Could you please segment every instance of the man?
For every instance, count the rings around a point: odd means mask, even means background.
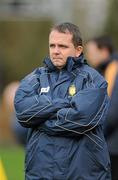
[[[86,64],[83,55],[82,39],[81,38],[80,32],[77,26],[70,23],[63,23],[53,27],[49,35],[49,50],[50,58],[44,59],[45,67],[39,68],[35,70],[21,81],[21,84],[16,94],[15,103],[16,114],[20,124],[25,127],[31,128],[28,135],[26,154],[26,161],[25,172],[27,180],[71,180],[111,180],[110,171],[110,162],[107,147],[103,133],[103,123],[104,123],[108,106],[107,84],[103,77],[93,69]]]
[[[117,166],[118,166],[118,141],[118,113],[117,109],[118,105],[118,55],[114,50],[112,39],[108,36],[100,36],[90,39],[86,44],[86,55],[89,63],[104,76],[108,83],[108,89],[107,87],[108,94],[110,97],[110,106],[107,118],[107,123],[106,121],[105,126],[104,133],[105,131],[105,136],[107,140],[108,147],[110,155],[111,163],[111,168],[112,180],[117,180],[118,178]]]
[[[107,66],[110,62],[110,60],[114,50],[113,44],[111,38],[108,36],[103,36],[105,35],[101,36],[95,37],[87,41],[86,46],[86,53],[87,59],[91,66],[92,66],[97,69],[100,73],[104,75],[104,72]]]
[[[86,44],[86,56],[89,64],[93,67],[100,73],[104,76],[108,83],[108,92],[109,96],[111,96],[113,87],[115,82],[115,78],[117,73],[117,65],[116,58],[117,54],[114,51],[114,47],[112,41],[112,39],[108,36],[106,36],[102,35],[104,36],[100,36],[90,39]]]

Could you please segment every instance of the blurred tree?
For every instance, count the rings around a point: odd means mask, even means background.
[[[48,36],[49,30],[52,24],[53,23],[49,20],[46,20],[42,21],[1,21],[0,24],[0,48],[3,55],[5,67],[7,71],[6,83],[8,83],[14,80],[19,80],[23,77],[28,73],[38,66],[40,66],[42,62],[42,60],[47,54],[48,56]]]
[[[117,20],[118,14],[118,0],[110,0],[109,9],[109,15],[108,15],[105,28],[105,32],[113,38],[113,41],[116,47],[118,48],[118,18]]]
[[[3,91],[6,79],[6,71],[5,70],[6,68],[4,64],[4,60],[1,50],[0,51],[0,97]]]

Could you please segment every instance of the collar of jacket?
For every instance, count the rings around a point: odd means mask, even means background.
[[[76,68],[81,66],[83,64],[87,64],[86,60],[84,58],[83,52],[79,57],[76,58],[70,57],[67,58],[67,62],[63,69],[65,69],[69,72],[70,72],[74,69],[76,69]],[[49,71],[59,71],[59,69],[55,66],[54,66],[49,57],[46,57],[44,60],[44,64],[45,64]]]

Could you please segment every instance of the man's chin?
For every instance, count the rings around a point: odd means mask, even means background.
[[[57,66],[56,65],[57,69],[61,69],[65,66]]]
[[[58,69],[58,67],[62,67],[65,66],[57,62],[53,62],[54,66],[56,66]]]
[[[61,69],[65,66],[64,65],[54,64],[55,67],[59,69]]]

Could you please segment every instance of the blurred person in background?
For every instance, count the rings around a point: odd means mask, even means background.
[[[85,50],[88,63],[89,64],[94,68],[101,74],[104,76],[108,83],[108,93],[110,97],[112,92],[112,91],[114,84],[115,79],[117,72],[117,61],[116,61],[118,54],[116,53],[115,52],[114,47],[112,41],[112,39],[108,36],[100,36],[91,39],[86,43]]]
[[[109,84],[108,85],[109,89],[107,90],[111,90],[110,93],[110,98],[111,100],[110,107],[107,119],[107,123],[105,125],[105,136],[107,140],[108,143],[109,153],[110,151],[111,165],[112,179],[114,180],[118,180],[118,169],[117,171],[118,163],[118,54],[115,54],[111,57],[113,58],[111,64],[110,63],[106,71],[106,77],[108,81]]]
[[[1,111],[1,117],[0,134],[1,142],[8,144],[17,142],[18,143],[24,145],[25,145],[26,137],[27,133],[27,129],[20,126],[16,118],[14,110],[14,99],[15,93],[19,85],[19,82],[17,81],[13,81],[15,82],[12,82],[6,86],[3,92],[2,98]]]
[[[44,67],[38,67],[31,73],[22,80],[16,94],[14,103],[15,105],[16,113],[19,123],[24,127],[29,128],[26,148],[25,171],[25,180],[33,180],[35,179],[40,180],[44,179],[49,180],[80,180],[78,179],[87,180],[95,180],[99,179],[104,180],[111,180],[110,163],[109,155],[103,132],[103,125],[105,120],[109,102],[107,92],[107,84],[104,78],[95,70],[87,65],[84,58],[81,34],[78,27],[71,23],[63,23],[55,26],[51,30],[49,36],[49,56],[44,61]]]
[[[92,39],[89,40],[86,45],[86,54],[88,61],[88,63],[101,73],[104,76],[108,83],[108,93],[110,97],[111,100],[110,107],[107,119],[107,123],[105,124],[105,128],[104,130],[106,139],[107,139],[109,151],[110,153],[111,162],[112,178],[114,180],[118,180],[118,173],[117,169],[118,165],[118,109],[117,111],[118,105],[118,55],[114,50],[113,44],[111,38],[107,36],[99,36],[101,37],[96,37]]]

